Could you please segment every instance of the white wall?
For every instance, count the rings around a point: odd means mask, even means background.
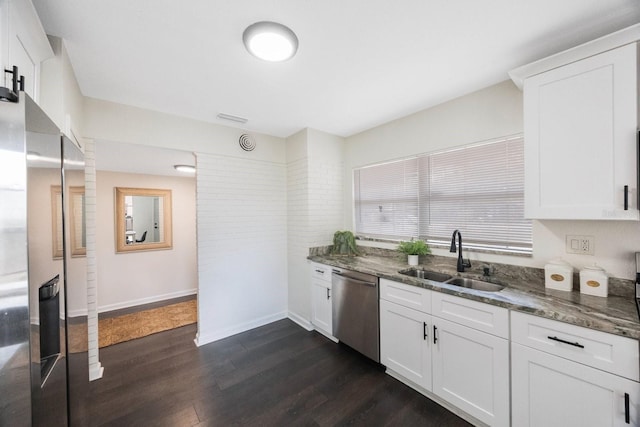
[[[310,328],[311,310],[311,289],[309,265],[306,259],[309,247],[331,244],[334,232],[344,227],[343,200],[343,161],[344,139],[339,137],[312,129],[306,129],[287,139],[288,253],[288,300],[289,316],[303,326]]]
[[[96,221],[98,225],[96,239],[97,244],[98,298],[98,310],[102,312],[172,298],[192,294],[197,291],[195,204],[195,179],[191,177],[186,178],[98,171],[96,179],[97,205]],[[115,252],[114,187],[156,188],[172,190],[172,211],[173,249],[161,250],[120,253]]]
[[[197,344],[202,345],[286,317],[287,309],[287,245],[286,172],[284,162],[265,161],[258,156],[252,159],[197,153],[197,186],[199,303]]]
[[[521,133],[523,129],[523,116],[522,93],[509,80],[355,135],[346,139],[344,200],[345,204],[345,222],[353,228],[352,168],[383,161],[491,139],[497,137]],[[609,221],[533,221],[533,257],[504,256],[479,253],[464,254],[473,260],[531,266],[542,268],[546,262],[553,258],[562,257],[578,269],[596,262],[616,278],[635,279],[635,251],[640,251],[640,241],[632,237],[640,235],[640,224]],[[595,255],[574,255],[565,253],[565,238],[567,234],[591,235],[595,237]],[[434,254],[455,257],[445,249],[434,249]],[[392,248],[396,246],[374,243],[370,245]]]
[[[307,329],[311,329],[311,322],[310,291],[306,285],[309,279],[309,270],[306,260],[309,244],[309,197],[308,190],[309,176],[307,136],[309,130],[305,129],[286,139],[287,199],[287,254],[288,276],[288,316]]]
[[[84,118],[83,109],[84,100],[70,62],[64,41],[58,37],[47,36],[56,56],[43,62],[41,66],[40,98],[39,103],[41,107],[64,133],[70,136],[72,132],[79,139],[83,134],[83,122]]]
[[[286,312],[286,200],[285,145],[283,139],[261,134],[252,133],[256,141],[255,151],[245,152],[239,147],[238,139],[244,130],[232,128],[89,98],[85,98],[84,136],[91,139],[146,145],[196,152],[199,170],[197,177],[198,207],[197,222],[198,250],[198,304],[199,322],[198,343],[203,343],[284,316]],[[215,202],[217,191],[233,193],[244,183],[251,185],[260,194],[261,185],[272,185],[255,176],[252,166],[255,161],[273,165],[268,171],[279,184],[278,197],[263,203],[264,210],[252,217],[245,212],[235,215],[238,211],[213,213],[201,210]],[[259,223],[266,231],[282,228],[281,233],[266,236],[259,233],[251,239],[231,240],[210,221],[216,214],[238,225],[228,230],[254,230]],[[251,249],[248,261],[230,260],[223,250],[238,242]],[[215,169],[208,173],[207,158],[215,164],[235,164],[238,169],[233,171],[233,179],[217,177]],[[231,313],[227,320],[222,316],[227,313]],[[265,214],[269,221],[263,222]],[[245,160],[247,164],[235,162]]]
[[[98,140],[113,141],[174,149],[179,150],[230,156],[249,159],[259,158],[267,161],[284,162],[285,148],[283,139],[263,134],[252,133],[256,141],[255,151],[246,152],[239,148],[238,137],[247,131],[138,108],[90,98],[84,98],[84,137]]]

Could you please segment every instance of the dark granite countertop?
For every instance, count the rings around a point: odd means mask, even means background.
[[[506,285],[504,289],[498,292],[485,292],[403,275],[397,272],[409,268],[404,259],[397,256],[384,256],[373,254],[350,257],[311,253],[308,259],[314,262],[375,275],[379,277],[403,283],[457,296],[584,327],[635,339],[640,339],[640,322],[634,298],[628,295],[623,296],[611,295],[606,298],[585,295],[575,290],[570,292],[550,290],[545,288],[543,270],[531,268],[495,264],[495,274],[488,278],[482,276],[482,266],[476,266],[468,272],[456,273],[455,258],[433,256],[421,257],[421,264],[417,268],[444,273],[454,276],[469,277]]]

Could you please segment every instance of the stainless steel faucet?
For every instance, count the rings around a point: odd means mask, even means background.
[[[460,231],[456,229],[453,233],[451,243],[450,252],[455,254],[456,250],[456,233],[458,237],[458,247],[457,272],[464,272],[466,268],[470,268],[471,266],[470,260],[464,261],[462,255],[462,239]]]

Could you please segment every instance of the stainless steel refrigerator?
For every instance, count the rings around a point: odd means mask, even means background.
[[[84,183],[84,164],[81,151],[66,138],[35,102],[21,92],[18,102],[0,101],[0,425],[23,426],[51,426],[84,425],[88,419],[83,412],[86,406],[83,401],[88,385],[88,364],[86,358],[86,328],[81,319],[72,322],[67,305],[69,296],[81,294],[86,287],[81,271],[81,262],[72,262],[69,240],[69,192],[67,178]],[[81,214],[80,225],[73,225],[82,230],[84,218]]]

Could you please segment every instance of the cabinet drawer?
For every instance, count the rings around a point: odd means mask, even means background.
[[[432,291],[418,287],[396,282],[381,278],[380,281],[380,298],[394,303],[420,311],[427,314],[431,312],[431,303]]]
[[[332,267],[326,265],[315,263],[311,263],[311,274],[312,278],[317,279],[323,280],[329,282],[331,282]]]
[[[639,348],[638,341],[631,339],[539,317],[517,312],[511,312],[512,341],[533,348],[590,366],[636,381],[639,380],[640,371]]]
[[[441,318],[446,319],[465,326],[497,336],[504,338],[508,338],[509,332],[508,311],[507,309],[438,292],[434,292],[432,299],[432,314]]]

